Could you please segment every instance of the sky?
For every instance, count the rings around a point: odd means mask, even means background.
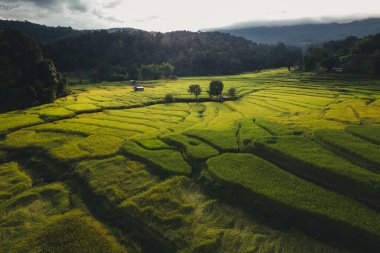
[[[179,30],[197,31],[207,28],[232,27],[272,24],[285,24],[338,21],[343,22],[370,17],[380,17],[380,0],[320,0],[316,1],[298,0],[188,0],[107,0],[103,1],[97,0],[0,0],[0,19],[25,20],[50,26],[70,26],[77,29],[101,29],[119,27],[130,27],[150,31],[158,31],[165,32]]]

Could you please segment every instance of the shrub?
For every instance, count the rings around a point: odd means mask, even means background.
[[[175,98],[173,94],[166,94],[164,100],[165,103],[173,103],[175,102]]]
[[[228,95],[231,97],[235,97],[237,92],[236,88],[230,88],[228,91]]]

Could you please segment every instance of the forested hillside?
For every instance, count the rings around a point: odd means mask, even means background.
[[[306,52],[304,58],[305,70],[312,70],[321,67],[331,71],[335,67],[343,68],[343,72],[357,73],[367,75],[380,75],[380,32],[379,34],[368,36],[360,39],[356,37],[350,36],[343,40],[331,41],[319,47],[318,46],[310,47]]]
[[[245,39],[217,32],[198,33],[181,31],[168,33],[151,33],[142,31],[110,33],[104,30],[83,33],[78,36],[67,38],[45,46],[44,51],[57,65],[62,71],[69,72],[80,70],[88,71],[105,79],[110,79],[114,74],[127,73],[130,78],[137,78],[137,68],[143,64],[160,64],[166,62],[174,65],[176,74],[181,76],[198,75],[209,75],[230,74],[266,68],[278,67],[291,65],[301,57],[301,50],[294,47],[289,47],[283,44],[271,45],[256,44]]]
[[[0,112],[2,111],[18,109],[35,105],[53,102],[56,98],[61,97],[67,94],[66,82],[57,71],[52,61],[44,58],[40,49],[35,42],[20,31],[8,29],[0,30]]]
[[[22,21],[4,20],[0,20],[0,29],[10,28],[20,30],[27,34],[29,36],[35,41],[40,44],[44,44],[53,42],[63,38],[77,35],[81,33],[81,31],[75,30],[70,27],[52,27],[44,25],[35,24],[27,21],[21,22]]]

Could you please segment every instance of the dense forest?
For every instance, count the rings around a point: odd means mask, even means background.
[[[313,70],[321,67],[329,71],[335,68],[343,68],[344,72],[354,73],[366,75],[380,75],[380,34],[372,35],[362,38],[351,36],[343,40],[333,41],[326,43],[322,46],[314,46],[307,49],[304,56],[304,66],[305,70]]]
[[[121,76],[137,80],[139,67],[144,64],[156,64],[169,63],[175,67],[175,74],[180,76],[201,75],[213,75],[230,74],[267,68],[281,67],[291,65],[301,57],[302,53],[299,48],[286,46],[282,43],[271,45],[256,44],[245,39],[218,32],[201,32],[197,33],[181,31],[166,33],[155,33],[140,31],[125,31],[110,33],[104,30],[83,33],[78,36],[63,39],[44,46],[44,53],[54,61],[59,69],[65,72],[71,72],[80,70],[89,72],[93,76],[100,76],[100,79],[113,80]]]
[[[0,111],[13,110],[40,104],[53,102],[57,98],[67,95],[67,87],[65,81],[57,71],[52,61],[44,58],[40,49],[33,40],[20,31],[9,29],[0,30]]]
[[[28,21],[24,21],[2,20],[0,18],[0,29],[13,29],[20,30],[30,37],[39,44],[44,44],[51,43],[60,39],[67,38],[65,37],[75,36],[83,32],[82,31],[76,30],[70,27],[52,27],[44,25],[35,24]]]

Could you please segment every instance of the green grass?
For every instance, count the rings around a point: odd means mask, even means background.
[[[35,232],[36,229],[45,224],[47,218],[55,215],[59,215],[70,209],[69,193],[67,188],[62,183],[54,183],[50,184],[46,184],[42,186],[29,188],[0,204],[0,237],[2,241],[0,244],[0,252],[13,252],[10,250]]]
[[[256,207],[268,205],[273,208],[282,208],[270,211],[274,214],[283,215],[289,218],[293,215],[297,216],[301,226],[310,226],[309,230],[317,230],[321,228],[326,232],[330,232],[336,237],[345,238],[344,233],[355,235],[355,229],[371,235],[363,243],[373,243],[372,247],[378,247],[378,242],[367,241],[372,236],[379,241],[380,233],[378,229],[380,225],[380,217],[376,212],[346,197],[320,187],[295,176],[256,156],[251,154],[235,154],[227,153],[216,157],[210,158],[207,162],[207,166],[212,175],[226,184],[235,187],[242,188],[251,193],[251,197],[259,203]],[[314,216],[316,220],[307,224],[302,223],[310,218],[309,215]],[[240,197],[249,203],[250,203],[250,198]],[[326,222],[318,225],[318,220]],[[297,221],[293,220],[287,220],[291,223]],[[376,248],[370,248],[373,252]]]
[[[286,126],[260,118],[255,120],[255,123],[264,129],[271,134],[277,136],[288,135],[292,135],[298,132],[296,130]]]
[[[379,228],[378,217],[356,201],[364,202],[375,209],[379,208],[379,175],[361,166],[378,167],[374,154],[378,155],[380,113],[378,101],[380,97],[379,81],[373,80],[318,76],[312,73],[290,73],[285,68],[237,75],[213,77],[192,77],[144,82],[145,91],[137,94],[127,82],[91,84],[72,86],[72,94],[53,103],[18,111],[0,114],[0,242],[0,252],[8,252],[17,244],[24,242],[22,250],[26,251],[26,245],[31,245],[30,250],[48,252],[55,241],[49,234],[64,238],[56,228],[77,219],[81,229],[94,231],[87,221],[97,222],[87,215],[60,216],[73,208],[88,209],[110,225],[112,232],[125,242],[130,240],[134,245],[150,244],[148,251],[183,252],[338,252],[323,241],[330,235],[341,231],[346,240],[332,242],[340,248],[355,244],[363,246],[358,252],[369,251],[361,243],[368,242],[368,235]],[[214,99],[199,103],[187,91],[189,84],[197,83],[206,91],[210,82],[215,79],[223,81],[225,93],[229,88],[236,88],[238,99],[221,103]],[[256,153],[278,165],[280,169],[248,154],[228,154],[230,161],[222,161],[214,170],[232,172],[231,177],[221,174],[227,181],[214,183],[198,179],[198,172],[208,178],[203,161],[226,152],[249,152]],[[319,129],[345,130],[337,141],[345,150],[335,147],[332,152],[308,138]],[[255,214],[260,211],[275,226],[284,219],[289,232],[270,229],[265,223],[258,225]],[[227,202],[223,205],[198,189],[199,184]],[[177,103],[161,104],[166,93],[176,94]],[[239,212],[234,206],[246,203],[253,216]],[[260,164],[269,169],[267,174],[257,169]],[[312,240],[305,232],[313,234],[323,242]],[[371,233],[365,214],[373,220]],[[200,97],[202,101],[209,99],[205,92]],[[41,242],[42,237],[50,238],[48,243]],[[66,244],[77,248],[77,242]],[[70,183],[71,189],[60,183]],[[346,213],[352,209],[352,218]],[[9,161],[17,160],[21,166]],[[59,223],[51,220],[55,215]],[[196,169],[193,174],[190,164]]]
[[[219,150],[226,151],[234,151],[238,150],[238,144],[236,134],[237,129],[226,130],[222,130],[218,131],[214,130],[192,129],[185,131],[185,135],[187,135],[191,137],[197,138],[201,140]]]
[[[253,119],[246,118],[240,121],[240,127],[239,138],[240,136],[241,149],[244,150],[253,142],[258,139],[263,138],[269,137],[272,135],[261,127],[260,127],[256,124],[255,124]]]
[[[376,144],[380,144],[380,126],[376,125],[367,125],[365,126],[350,126],[346,128],[346,131],[356,136],[366,140],[372,142]]]
[[[204,227],[204,225],[198,223],[194,214],[197,202],[192,202],[196,199],[191,199],[184,189],[186,188],[185,184],[190,182],[185,177],[174,177],[152,187],[148,190],[129,199],[120,205],[124,212],[142,221],[147,226],[151,227],[153,231],[157,231],[164,239],[171,242],[176,251],[182,250],[192,252],[201,252],[214,248],[217,244],[222,231],[217,229]]]
[[[136,143],[131,141],[127,141],[123,146],[123,150],[127,155],[131,155],[138,158],[152,166],[156,167],[162,171],[160,172],[179,174],[190,175],[191,171],[191,167],[183,158],[179,151],[165,149],[159,150],[149,150],[144,148],[140,146]]]
[[[170,146],[161,140],[157,139],[150,139],[146,140],[139,140],[138,143],[144,147],[144,148],[152,150],[167,149],[174,149],[174,147]]]
[[[380,146],[366,141],[362,139],[346,133],[340,131],[328,129],[319,130],[314,133],[314,137],[318,140],[331,147],[335,150],[342,154],[342,155],[360,162],[360,161],[370,168],[380,171]]]
[[[75,171],[80,178],[86,181],[90,188],[92,188],[94,193],[98,195],[104,196],[111,202],[116,204],[141,192],[148,189],[155,184],[155,177],[148,172],[143,164],[129,160],[121,156],[116,156],[112,158],[101,160],[97,160],[81,161],[75,169]]]
[[[164,138],[165,141],[174,145],[176,145],[183,149],[190,160],[195,160],[195,161],[207,159],[207,158],[218,155],[219,153],[217,150],[203,142],[197,139],[188,137],[189,136],[181,135],[169,135]]]
[[[380,191],[380,175],[367,170],[367,169],[354,165],[334,153],[311,141],[303,137],[297,136],[291,136],[287,137],[269,138],[255,142],[255,148],[261,155],[293,173],[299,176],[340,192],[345,193],[378,207],[380,207],[380,203],[378,198]]]
[[[101,223],[95,220],[81,211],[75,210],[61,215],[50,218],[44,225],[40,227],[26,239],[12,250],[12,252],[26,253],[43,252],[65,253],[69,252],[76,253],[125,253],[128,251],[119,244],[116,240]]]
[[[24,173],[16,162],[10,162],[12,163],[7,163],[0,165],[0,205],[7,200],[27,189],[32,186],[32,181],[28,175]]]

